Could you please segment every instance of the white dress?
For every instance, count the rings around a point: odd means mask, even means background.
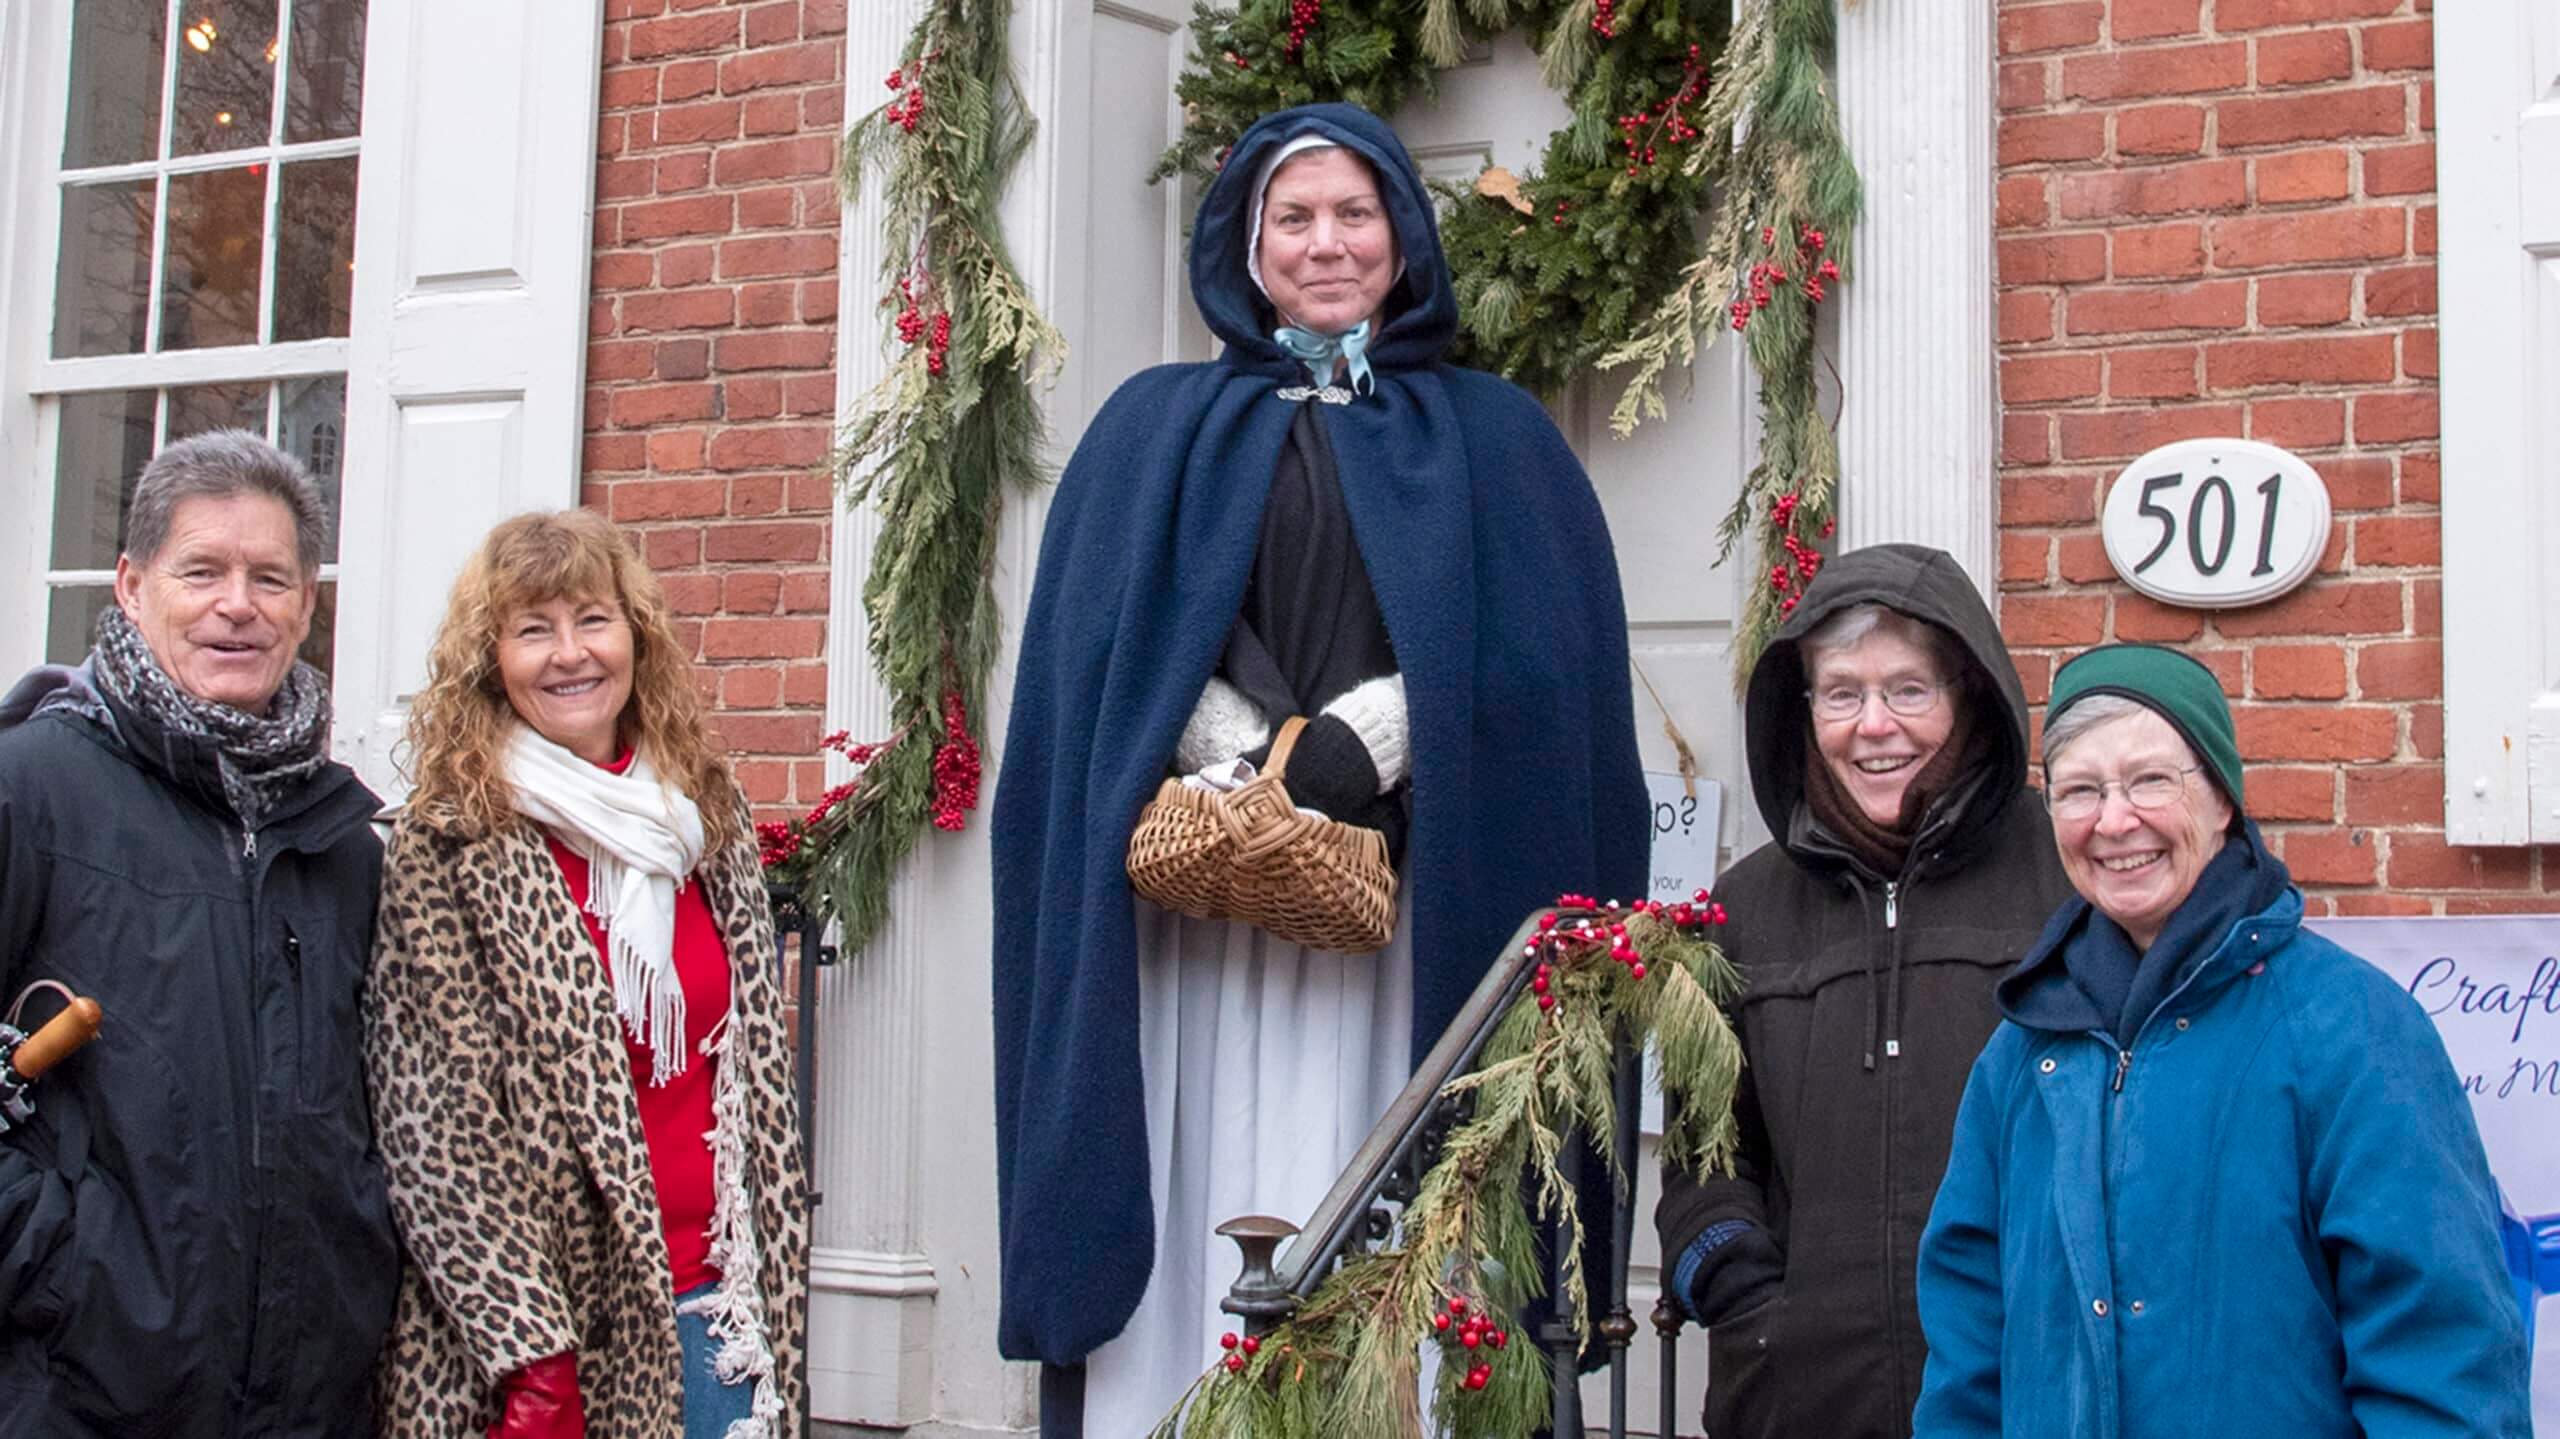
[[[1221,1357],[1218,1336],[1240,1325],[1218,1307],[1240,1272],[1239,1251],[1214,1228],[1241,1215],[1268,1213],[1303,1225],[1408,1079],[1412,1002],[1409,887],[1389,946],[1375,955],[1349,956],[1301,948],[1244,924],[1187,919],[1135,900],[1150,1189],[1157,1238],[1149,1287],[1125,1329],[1087,1358],[1084,1432],[1091,1439],[1140,1439],[1167,1413],[1197,1377]]]

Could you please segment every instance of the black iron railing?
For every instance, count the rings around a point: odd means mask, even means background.
[[[1302,1228],[1280,1217],[1247,1215],[1219,1229],[1239,1245],[1244,1270],[1221,1306],[1259,1336],[1287,1318],[1343,1260],[1390,1241],[1402,1206],[1410,1202],[1450,1133],[1467,1118],[1469,1098],[1443,1096],[1445,1085],[1470,1071],[1497,1024],[1528,987],[1538,963],[1557,961],[1533,914],[1504,946],[1502,961],[1489,971]],[[1610,1217],[1611,1255],[1594,1330],[1606,1346],[1609,1398],[1608,1435],[1620,1439],[1627,1435],[1630,1346],[1639,1328],[1629,1308],[1629,1258],[1634,1237],[1634,1193],[1642,1080],[1641,1049],[1622,1036],[1614,1067],[1616,1132],[1608,1138],[1629,1189],[1615,1195]],[[1553,1366],[1553,1434],[1577,1439],[1585,1433],[1579,1373],[1582,1349],[1580,1317],[1565,1311],[1564,1246],[1551,1244],[1549,1284],[1558,1312],[1533,1335]],[[1651,1315],[1662,1344],[1660,1432],[1674,1434],[1678,1409],[1673,1364],[1681,1317],[1666,1299]],[[1559,1166],[1577,1193],[1583,1182],[1585,1142],[1568,1133]]]
[[[816,1185],[815,1148],[816,1133],[817,1019],[820,998],[819,971],[837,963],[836,947],[825,942],[826,924],[788,886],[768,885],[768,897],[774,921],[777,972],[793,975],[795,987],[795,1076],[797,1108],[802,1132],[804,1168],[810,1183],[810,1203],[814,1208],[823,1197]]]

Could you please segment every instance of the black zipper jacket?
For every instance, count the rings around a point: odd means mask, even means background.
[[[1720,938],[1748,984],[1734,1012],[1747,1061],[1736,1104],[1742,1144],[1732,1174],[1700,1182],[1668,1172],[1656,1217],[1667,1284],[1703,1234],[1745,1237],[1731,1252],[1775,1253],[1784,1272],[1774,1294],[1711,1327],[1706,1423],[1711,1439],[1904,1439],[1926,1359],[1913,1291],[1919,1240],[1947,1161],[1954,1118],[1971,1065],[1999,1021],[1992,988],[2070,894],[2039,796],[2026,789],[2028,722],[2022,687],[1986,605],[1951,557],[1919,546],[1884,545],[1843,554],[1826,566],[1752,672],[1744,709],[1753,790],[1775,839],[1739,862],[1714,888],[1731,919]],[[1812,817],[1802,793],[1810,728],[1800,639],[1827,616],[1858,603],[1877,602],[1953,633],[1974,662],[1962,696],[1991,738],[1988,759],[1931,807],[1899,875],[1873,874]],[[1726,1243],[1704,1254],[1684,1304],[1692,1304]]]
[[[372,794],[344,766],[328,765],[251,837],[224,805],[211,753],[148,733],[88,692],[75,673],[53,672],[68,683],[28,720],[19,704],[0,717],[0,1007],[35,979],[55,979],[104,1006],[100,1036],[35,1085],[36,1118],[0,1138],[0,1434],[38,1439],[230,1439],[371,1434],[370,1377],[396,1292],[399,1265],[361,1080],[357,1016],[381,865]],[[41,995],[29,1003],[28,1028],[59,1006]]]

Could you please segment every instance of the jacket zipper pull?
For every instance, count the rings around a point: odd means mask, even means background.
[[[247,859],[255,859],[257,855],[257,842],[255,829],[244,825],[243,833],[244,837],[243,857]]]
[[[1890,931],[1898,925],[1898,882],[1888,882],[1884,887],[1884,915],[1885,927]]]
[[[2133,1058],[2131,1049],[2120,1049],[2118,1053],[2118,1061],[2111,1087],[2112,1092],[2121,1093]]]

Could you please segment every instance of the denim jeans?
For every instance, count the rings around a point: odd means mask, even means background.
[[[723,1384],[716,1375],[713,1361],[719,1346],[710,1334],[708,1316],[681,1312],[682,1305],[711,1292],[717,1286],[707,1283],[677,1297],[680,1312],[677,1317],[684,1366],[682,1439],[723,1439],[731,1423],[750,1417],[754,1383],[746,1378],[735,1384]]]

